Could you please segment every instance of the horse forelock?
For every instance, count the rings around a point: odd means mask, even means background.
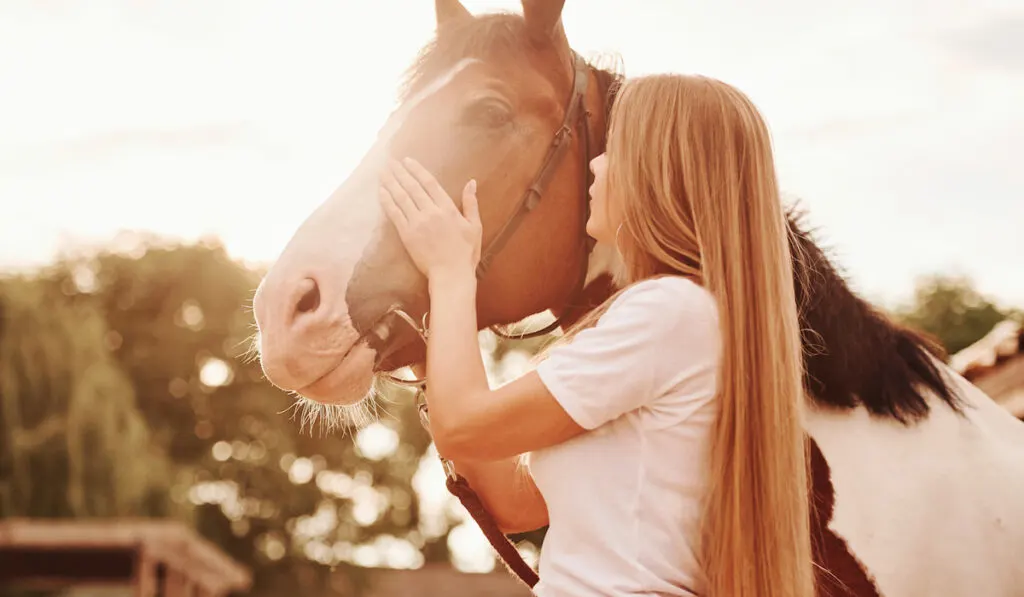
[[[399,101],[404,101],[453,65],[468,58],[490,61],[508,56],[527,42],[526,24],[521,15],[509,13],[493,13],[462,20],[446,25],[445,29],[424,46],[405,74],[399,93]]]
[[[406,71],[399,92],[399,101],[404,101],[460,61],[471,58],[487,62],[504,60],[530,42],[525,20],[518,13],[496,12],[447,24],[442,34],[437,35],[423,47],[417,57]],[[596,79],[598,92],[602,98],[605,117],[609,112],[623,77],[619,62],[613,59],[615,64],[607,68],[591,67]],[[604,135],[600,134],[599,148],[599,153],[604,151]]]

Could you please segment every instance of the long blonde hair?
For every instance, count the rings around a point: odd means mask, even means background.
[[[626,263],[628,283],[663,274],[685,275],[699,282],[716,297],[724,349],[719,381],[719,412],[713,431],[708,462],[708,488],[701,535],[701,558],[710,597],[813,597],[814,579],[809,522],[809,478],[802,420],[803,396],[801,347],[787,226],[777,184],[769,132],[757,109],[743,93],[720,81],[698,76],[658,75],[633,79],[623,86],[612,110],[608,146],[608,205],[622,223],[615,240]],[[604,308],[579,323],[581,328],[593,324]]]

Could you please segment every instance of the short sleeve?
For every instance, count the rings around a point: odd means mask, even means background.
[[[695,283],[680,277],[662,277],[637,283],[619,296],[594,327],[581,331],[568,343],[553,349],[535,370],[548,390],[577,424],[586,429],[593,429],[624,414],[651,403],[690,375],[705,374],[717,364],[720,341],[716,305],[712,295]]]

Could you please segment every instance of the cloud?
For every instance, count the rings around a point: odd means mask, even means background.
[[[23,177],[45,172],[52,176],[55,169],[100,161],[136,151],[147,151],[157,149],[176,151],[204,150],[213,147],[235,145],[259,146],[264,143],[246,122],[236,122],[177,128],[136,128],[107,130],[89,134],[57,144],[42,144],[38,146],[19,147],[17,151],[0,152],[0,176]]]
[[[985,22],[965,30],[948,33],[944,38],[945,43],[953,50],[969,59],[980,66],[996,68],[1018,73],[1024,72],[1024,12],[1017,14],[1009,14],[993,17]]]

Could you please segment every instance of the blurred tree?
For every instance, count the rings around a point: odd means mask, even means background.
[[[958,276],[931,275],[918,281],[911,304],[897,309],[894,314],[901,322],[935,336],[942,342],[949,354],[953,354],[977,341],[990,331],[996,324],[1010,317],[1019,316],[1019,312],[1000,308],[977,291],[969,278]]]
[[[98,310],[113,331],[105,338],[113,357],[127,374],[139,398],[139,408],[152,430],[153,442],[169,455],[180,471],[170,492],[177,502],[195,506],[198,530],[256,572],[256,587],[323,589],[331,566],[409,564],[424,556],[447,560],[446,525],[431,535],[422,533],[412,480],[430,440],[419,424],[411,397],[398,390],[382,389],[378,422],[363,433],[375,433],[384,449],[378,453],[362,454],[352,435],[301,421],[309,409],[292,408],[294,399],[269,385],[248,352],[254,322],[248,306],[260,274],[231,260],[218,243],[163,246],[150,240],[134,250],[65,259],[46,273],[51,295],[68,296],[78,308]]]
[[[0,516],[71,517],[116,516],[164,516],[184,514],[185,509],[173,507],[168,496],[172,478],[170,462],[160,448],[151,444],[148,427],[138,409],[131,382],[108,353],[112,336],[101,313],[86,305],[70,305],[62,295],[50,293],[44,284],[29,279],[13,278],[0,282]]]

